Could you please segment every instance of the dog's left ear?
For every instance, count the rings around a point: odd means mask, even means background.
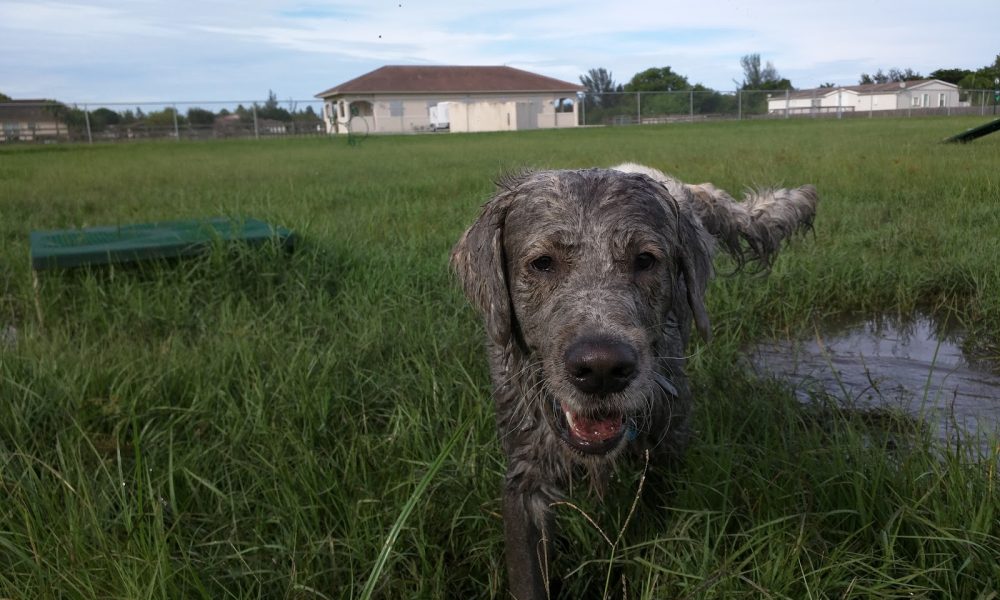
[[[450,263],[462,285],[466,297],[484,319],[486,331],[492,341],[502,346],[510,341],[512,334],[512,317],[503,246],[504,222],[515,194],[501,182],[497,194],[482,207],[479,217],[463,234],[451,252]]]

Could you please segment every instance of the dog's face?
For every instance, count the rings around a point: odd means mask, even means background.
[[[611,457],[642,429],[655,411],[676,392],[663,365],[678,352],[677,343],[668,348],[668,340],[680,338],[676,330],[694,315],[699,326],[707,329],[702,298],[710,267],[701,227],[658,183],[643,175],[596,169],[581,171],[543,171],[509,179],[454,249],[452,261],[470,300],[483,314],[492,343],[516,346],[538,373],[538,388],[526,401],[537,403],[548,427],[570,452],[594,458]]]

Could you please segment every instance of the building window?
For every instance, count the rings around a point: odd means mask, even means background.
[[[929,94],[923,94],[922,97],[922,106],[925,107],[929,107]]]
[[[939,96],[939,101],[938,106],[941,107],[945,107],[946,105],[946,94],[944,93],[940,93]]]
[[[574,101],[569,98],[560,98],[552,102],[554,109],[556,113],[572,113],[574,109]]]
[[[397,100],[393,100],[389,102],[389,113],[390,117],[402,117],[404,113],[403,101]]]
[[[360,100],[351,103],[349,108],[351,116],[371,117],[373,114],[374,108],[372,103],[368,101]]]
[[[343,119],[346,117],[346,105],[345,101],[341,100],[339,103],[339,106],[340,118]]]
[[[919,107],[920,105],[920,98],[919,96],[915,96],[911,98],[911,106],[914,107]]]

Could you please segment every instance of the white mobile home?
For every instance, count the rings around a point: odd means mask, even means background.
[[[960,106],[958,86],[935,79],[923,80],[825,88],[772,93],[768,100],[768,113],[772,115],[793,115],[830,113],[891,111],[918,108],[954,108]]]

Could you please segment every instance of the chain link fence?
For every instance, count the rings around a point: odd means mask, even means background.
[[[34,100],[17,100],[0,103],[0,143],[109,142],[150,139],[189,139],[258,138],[325,135],[329,129],[338,130],[336,111],[327,116],[321,99],[277,101],[272,98],[266,101],[189,101],[132,103],[118,102],[75,104]],[[938,115],[971,115],[988,116],[997,114],[998,94],[993,90],[959,90],[924,92],[918,89],[898,91],[876,97],[833,88],[801,91],[737,91],[689,90],[685,91],[584,94],[573,100],[560,101],[556,126],[571,125],[574,117],[579,125],[607,126],[760,119],[908,117]],[[417,133],[437,130],[429,125],[425,127],[401,127],[399,132]]]
[[[276,104],[272,101],[223,101],[134,103],[114,102],[90,104],[69,104],[52,101],[16,100],[0,103],[0,143],[31,142],[37,143],[58,142],[108,142],[150,139],[189,139],[251,138],[324,135],[326,131],[323,115],[323,102],[318,100],[297,101],[287,100]]]
[[[801,91],[774,91],[742,90],[731,92],[707,90],[693,90],[669,92],[616,92],[583,95],[578,107],[581,124],[595,126],[674,123],[702,121],[801,118],[858,118],[971,115],[989,116],[997,113],[997,96],[994,90],[962,90],[925,92],[918,90],[904,90],[880,95],[862,94],[832,88]]]

